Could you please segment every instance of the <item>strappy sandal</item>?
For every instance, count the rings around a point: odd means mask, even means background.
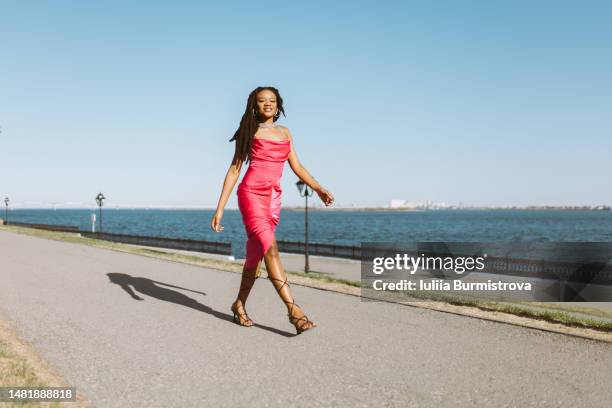
[[[301,309],[294,301],[291,305],[291,310],[289,314],[288,313],[290,323],[294,325],[296,329],[296,335],[302,334],[301,333],[312,329],[317,327],[316,323],[310,320],[305,314],[301,317],[298,318],[293,316],[292,311],[293,313],[293,307],[296,306]],[[301,321],[302,323],[298,325]]]
[[[233,321],[241,326],[245,327],[249,327],[253,326],[253,322],[249,317],[244,308],[244,306],[241,302],[241,307],[243,311],[244,312],[240,312],[238,308],[233,308],[236,303],[236,302],[233,303],[230,309],[233,313]]]
[[[247,313],[241,301],[241,305],[243,312],[240,312],[237,307],[235,310],[234,306],[238,300],[237,298],[230,308],[233,314],[233,321],[238,324],[244,327],[250,327],[254,325],[254,323]],[[254,280],[250,287],[255,283],[254,281],[258,279],[260,276],[261,271],[259,269],[255,277],[248,277],[242,276],[242,280],[249,279]],[[241,286],[242,288],[242,281]],[[240,297],[240,291],[239,294]]]
[[[315,327],[317,327],[316,323],[311,320],[304,314],[300,318],[293,316],[293,311],[294,307],[302,308],[293,301],[294,302],[289,303],[285,302],[285,304],[290,304],[290,310],[288,314],[289,319],[290,323],[294,325],[296,329],[296,336]],[[285,285],[290,286],[287,279],[285,279],[280,287],[281,288],[276,289],[280,296],[280,292]],[[281,281],[278,279],[272,278],[268,276],[270,280]]]

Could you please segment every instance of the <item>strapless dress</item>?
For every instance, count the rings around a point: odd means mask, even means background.
[[[255,138],[252,142],[249,167],[237,190],[238,204],[247,235],[245,267],[250,268],[256,267],[273,242],[276,226],[280,220],[281,200],[282,191],[280,182],[285,162],[288,158],[291,151],[291,140],[282,140],[260,139]]]

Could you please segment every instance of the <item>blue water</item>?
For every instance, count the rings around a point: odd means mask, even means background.
[[[403,212],[375,211],[327,211],[309,211],[309,234],[311,242],[357,245],[369,241],[435,241],[508,242],[587,241],[612,242],[612,211],[514,210],[470,210]],[[226,209],[222,223],[226,229],[219,234],[210,230],[210,220],[213,214],[213,210],[187,210],[103,209],[103,228],[107,232],[231,242],[235,257],[243,257],[246,237],[239,211]],[[9,211],[9,220],[36,223],[71,225],[90,230],[92,210],[34,210],[17,209]],[[276,236],[278,240],[304,241],[304,215],[302,211],[282,210]],[[5,217],[2,210],[0,217]]]

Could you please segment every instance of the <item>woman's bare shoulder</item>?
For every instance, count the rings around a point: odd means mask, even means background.
[[[282,125],[278,125],[278,126],[285,135],[288,140],[292,140],[292,136],[290,131],[288,127]]]

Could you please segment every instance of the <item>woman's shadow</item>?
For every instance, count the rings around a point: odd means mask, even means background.
[[[142,277],[135,277],[122,273],[107,273],[110,282],[118,285],[134,299],[140,301],[144,300],[142,297],[138,296],[136,292],[156,298],[160,300],[169,302],[188,307],[211,315],[223,320],[233,323],[233,316],[228,314],[217,311],[180,292],[166,288],[170,287],[178,289],[185,290],[206,296],[206,293],[193,290],[157,281]],[[255,323],[254,326],[288,337],[293,337],[293,334],[267,326]]]

